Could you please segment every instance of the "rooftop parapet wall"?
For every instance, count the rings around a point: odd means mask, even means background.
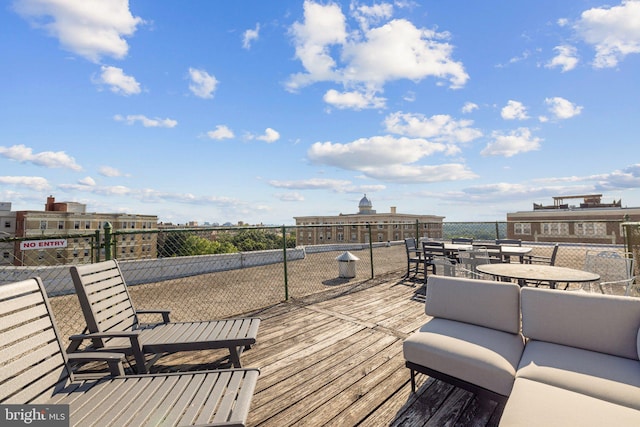
[[[210,255],[121,261],[120,266],[128,285],[136,285],[223,271],[280,263],[284,261],[284,254],[282,250],[260,251]],[[0,285],[27,279],[36,276],[41,277],[49,296],[71,293],[75,292],[68,270],[70,265],[60,265],[62,266],[18,267],[11,266],[0,269]],[[287,260],[291,261],[305,258],[304,248],[287,249]]]

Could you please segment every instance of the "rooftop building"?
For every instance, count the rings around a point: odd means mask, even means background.
[[[369,230],[364,227],[357,227],[356,225],[370,224],[371,228],[371,240],[380,242],[400,240],[409,237],[423,237],[439,239],[443,234],[443,217],[434,215],[421,215],[397,213],[397,208],[393,205],[388,213],[379,213],[374,209],[371,200],[365,195],[358,203],[358,212],[353,214],[342,214],[331,216],[314,216],[294,217],[297,226],[315,226],[297,230],[297,245],[310,245],[340,243],[369,243]]]
[[[611,203],[602,203],[602,194],[589,194],[587,195],[561,196],[553,197],[554,205],[533,204],[533,210],[507,213],[507,237],[531,241],[548,242],[561,242],[568,243],[575,242],[605,244],[624,244],[624,231],[620,221],[640,221],[640,207],[623,207],[621,200],[615,200]],[[582,199],[580,204],[568,204],[565,200]]]
[[[157,233],[126,233],[130,231],[150,230],[157,229],[157,216],[120,213],[86,213],[86,205],[75,202],[56,202],[54,196],[49,196],[44,211],[25,210],[12,212],[8,216],[4,210],[0,210],[1,226],[9,225],[12,236],[23,238],[21,242],[2,243],[0,263],[6,265],[59,265],[89,262],[95,258],[95,251],[99,250],[100,242],[95,242],[96,231],[103,237],[104,225],[109,223],[115,236],[114,243],[117,247],[118,259],[157,258]],[[30,238],[34,240],[58,239],[60,241],[53,247],[45,247],[41,245],[36,249],[29,248],[23,243]]]

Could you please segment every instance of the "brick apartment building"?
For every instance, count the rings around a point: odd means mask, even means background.
[[[50,196],[47,200],[44,211],[35,211],[27,210],[11,212],[9,203],[0,204],[0,228],[4,232],[0,237],[10,235],[20,238],[39,240],[50,238],[60,240],[49,246],[40,245],[34,249],[29,248],[22,242],[3,243],[0,249],[0,265],[59,265],[91,262],[96,250],[95,237],[97,231],[104,239],[104,224],[111,223],[112,231],[117,237],[115,242],[118,260],[132,259],[157,258],[157,233],[140,233],[144,231],[157,230],[157,216],[119,213],[86,213],[86,205],[75,202],[56,202],[54,197]],[[9,225],[8,230],[2,227]],[[5,205],[9,206],[8,212]]]
[[[334,216],[314,216],[294,217],[297,226],[301,226],[296,233],[297,246],[339,243],[369,243],[369,230],[363,225],[370,224],[372,240],[378,242],[395,241],[410,237],[426,237],[438,239],[443,237],[443,221],[444,217],[432,215],[418,215],[397,213],[396,208],[392,206],[389,213],[377,213],[369,199],[364,195],[358,206],[358,212],[354,214],[341,214]],[[416,224],[420,225],[416,233]]]

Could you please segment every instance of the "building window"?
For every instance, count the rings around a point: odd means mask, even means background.
[[[5,228],[11,228],[11,222],[9,221],[5,221]]]
[[[9,259],[10,257],[10,252],[4,252],[3,254],[3,258],[5,259]]]
[[[74,224],[74,229],[79,230],[80,228],[80,221],[75,221]]]
[[[352,233],[351,236],[351,240],[353,241],[357,241],[357,235],[356,233]]]
[[[556,222],[550,223],[542,223],[542,235],[568,235],[568,223]]]
[[[603,223],[589,222],[584,223],[575,223],[575,234],[583,236],[606,236],[606,225]]]
[[[380,233],[378,233],[378,242],[383,242],[384,240],[384,234]]]
[[[47,221],[40,221],[40,229],[42,230],[46,230],[47,228]]]
[[[58,224],[58,228],[59,230],[63,230],[64,228],[64,221],[59,221]]]
[[[514,226],[514,234],[529,235],[531,235],[531,224],[529,223],[515,223]]]
[[[337,236],[337,240],[340,241],[344,241],[344,234],[342,233],[338,233]]]
[[[85,221],[85,229],[90,229],[91,227],[91,222],[89,221]]]

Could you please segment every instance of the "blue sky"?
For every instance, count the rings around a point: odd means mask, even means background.
[[[0,94],[0,201],[13,202],[13,210],[42,209],[47,197],[85,203],[88,211],[154,214],[166,222],[294,224],[293,216],[356,213],[359,199],[366,193],[379,213],[393,206],[401,213],[443,215],[446,221],[488,221],[505,219],[507,212],[531,210],[533,203],[552,204],[552,196],[602,193],[604,202],[622,198],[623,206],[640,207],[640,105],[640,1],[473,1],[223,1],[94,0],[18,0],[2,3],[0,14]]]

